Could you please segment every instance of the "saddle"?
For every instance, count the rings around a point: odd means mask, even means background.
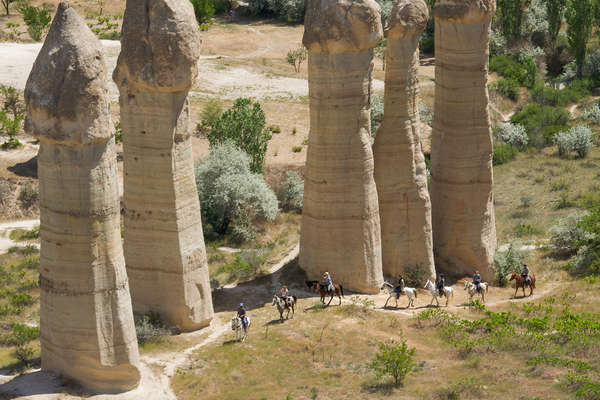
[[[530,286],[532,281],[531,277],[530,275],[526,275],[528,276],[524,277],[524,283],[526,286]]]

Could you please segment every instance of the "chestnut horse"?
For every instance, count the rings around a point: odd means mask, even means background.
[[[522,288],[523,292],[523,297],[526,297],[525,292],[525,287],[529,285],[530,291],[529,297],[533,294],[533,290],[535,289],[535,285],[536,279],[534,274],[529,274],[530,280],[530,284],[527,283],[519,273],[512,273],[510,280],[515,280],[516,284],[515,285],[515,293],[513,298],[516,298],[517,292],[519,288]]]
[[[325,304],[325,298],[328,293],[330,296],[329,303],[328,301],[327,306],[330,304],[335,294],[339,298],[339,303],[341,306],[341,298],[344,296],[343,291],[343,285],[334,284],[334,291],[330,292],[327,289],[327,285],[322,284],[318,281],[315,280],[311,281],[305,281],[308,288],[319,292],[321,297],[321,302]]]

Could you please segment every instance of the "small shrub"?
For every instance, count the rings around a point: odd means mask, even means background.
[[[552,143],[554,135],[560,131],[566,129],[571,117],[570,113],[565,109],[558,107],[543,106],[533,103],[528,103],[521,108],[518,112],[513,115],[510,122],[514,124],[521,124],[525,129],[529,138],[528,143],[538,148],[541,148]]]
[[[598,103],[597,103],[586,109],[583,111],[582,116],[583,119],[592,123],[600,123],[600,107]]]
[[[558,181],[552,182],[550,186],[550,191],[552,192],[563,191],[568,190],[570,186],[569,182],[568,182],[564,180],[560,180]]]
[[[522,125],[518,124],[513,124],[509,122],[500,125],[497,130],[496,134],[499,139],[506,144],[512,145],[514,147],[522,151],[526,148],[529,140],[527,133],[525,129]]]
[[[521,85],[532,89],[535,83],[537,68],[535,62],[531,57],[526,57],[521,63],[505,55],[497,55],[490,58],[489,68],[490,72],[495,72],[507,79],[516,82]]]
[[[422,287],[426,281],[426,280],[430,278],[429,271],[424,264],[417,264],[415,265],[404,265],[404,272],[405,270],[404,276],[406,285],[410,287]]]
[[[511,242],[507,250],[502,252],[498,251],[495,254],[494,258],[495,276],[496,284],[501,287],[504,287],[508,284],[507,275],[513,272],[520,271],[523,259],[527,257],[527,252],[520,250],[521,244],[518,242]]]
[[[214,100],[210,100],[203,108],[201,114],[201,119],[200,130],[206,130],[208,131],[221,116],[223,113],[223,109],[221,105],[218,101]]]
[[[293,210],[301,212],[303,204],[304,186],[304,182],[300,175],[293,171],[286,171],[286,179],[279,189],[278,194],[279,200],[281,205],[284,210]]]
[[[20,192],[18,198],[23,208],[28,209],[32,208],[38,201],[39,197],[39,193],[36,187],[31,184],[29,184],[22,187]]]
[[[514,101],[518,101],[520,92],[520,88],[519,83],[514,80],[510,79],[501,79],[491,85],[491,88],[499,93],[503,96],[509,99]]]
[[[567,156],[570,152],[575,152],[579,158],[583,158],[587,155],[589,151],[594,145],[593,140],[594,134],[589,128],[583,125],[578,125],[566,131],[560,132],[554,137],[554,141],[558,148],[559,156]]]
[[[515,233],[517,237],[521,238],[541,234],[542,232],[540,229],[534,226],[533,225],[520,223],[515,228]]]
[[[116,30],[114,31],[106,32],[102,32],[98,35],[99,39],[104,40],[119,40],[121,35],[121,32]]]
[[[26,366],[32,365],[31,364],[32,360],[34,357],[34,350],[30,347],[26,345],[20,345],[15,348],[14,353],[15,358],[21,363]]]
[[[378,94],[374,93],[371,97],[371,107],[370,111],[371,123],[371,134],[374,138],[383,120],[384,108],[384,99]]]
[[[52,17],[47,9],[30,5],[29,1],[23,1],[19,8],[19,10],[23,16],[24,21],[27,26],[27,30],[31,38],[35,41],[40,41],[43,34],[50,24]]]
[[[525,196],[521,196],[521,202],[520,207],[523,208],[528,208],[530,207],[533,200],[533,198],[532,197],[528,195],[523,195]]]
[[[280,126],[276,125],[272,125],[268,128],[270,132],[277,134],[281,133],[281,129]]]
[[[40,264],[40,260],[39,255],[29,255],[24,258],[19,265],[20,268],[32,270],[39,270]],[[39,252],[39,251],[35,246],[31,246],[36,250],[34,251]],[[25,255],[25,250],[24,253]]]
[[[568,192],[563,192],[559,194],[559,198],[556,202],[555,207],[558,210],[573,207],[574,203],[570,200]]]
[[[373,371],[378,380],[385,376],[391,376],[394,380],[394,384],[397,386],[402,384],[406,375],[412,371],[416,365],[414,359],[415,349],[407,346],[406,341],[402,341],[402,344],[397,344],[393,339],[388,342],[379,342],[378,347],[379,351],[371,362],[366,366]]]
[[[40,333],[39,327],[31,327],[20,323],[16,323],[18,324],[13,325],[12,332],[10,339],[10,344],[15,345],[23,345],[38,338]]]
[[[300,48],[294,49],[290,49],[286,56],[286,60],[288,64],[292,65],[296,73],[300,72],[301,65],[307,58],[308,53],[306,48],[303,46],[298,47]]]
[[[210,20],[215,14],[215,10],[213,0],[190,0],[193,6],[195,17],[199,24],[203,24]]]
[[[140,345],[149,342],[158,342],[162,341],[162,338],[170,333],[163,325],[159,314],[152,311],[140,316],[135,316],[135,326],[138,343]]]
[[[35,299],[30,295],[26,293],[20,293],[16,294],[13,294],[10,298],[9,300],[12,306],[17,307],[22,307],[29,306],[35,303]]]
[[[122,132],[120,121],[118,121],[114,123],[115,139],[115,143],[122,143],[123,139]]]
[[[293,152],[296,153],[301,152],[302,150],[302,146],[293,146],[292,149]]]
[[[508,144],[498,145],[494,146],[493,153],[493,165],[500,165],[505,164],[513,160],[516,156],[518,152],[518,149]]]
[[[578,225],[580,224],[582,217],[589,214],[586,212],[577,211],[571,213],[566,217],[559,221],[559,223],[550,229],[550,242],[554,252],[563,256],[570,256],[576,254],[578,248],[577,245],[580,241],[584,239],[586,234],[585,230]]]

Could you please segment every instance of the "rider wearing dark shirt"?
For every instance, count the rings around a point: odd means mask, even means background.
[[[396,294],[396,298],[399,298],[402,293],[404,292],[405,284],[403,277],[400,275],[399,274],[397,285],[395,289]]]
[[[436,284],[437,290],[438,288],[439,295],[443,295],[444,293],[445,281],[445,277],[443,273],[441,273],[438,280]]]
[[[246,310],[243,303],[240,303],[237,313],[238,316],[241,320],[244,328],[246,328]]]
[[[479,272],[480,271],[476,271],[473,277],[473,282],[475,285],[478,292],[480,291],[480,287],[482,280],[481,276]]]
[[[529,284],[529,270],[527,265],[525,264],[523,264],[523,268],[521,273],[524,283]]]

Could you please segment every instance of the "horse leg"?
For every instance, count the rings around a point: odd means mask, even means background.
[[[386,308],[389,301],[389,300],[392,296],[390,295],[387,299],[383,307],[384,309]]]
[[[518,291],[518,287],[519,286],[515,285],[516,286],[515,290],[515,294],[514,294],[513,298],[517,298],[516,297]]]
[[[341,305],[341,296],[339,292],[337,294],[339,301],[338,305]]]

